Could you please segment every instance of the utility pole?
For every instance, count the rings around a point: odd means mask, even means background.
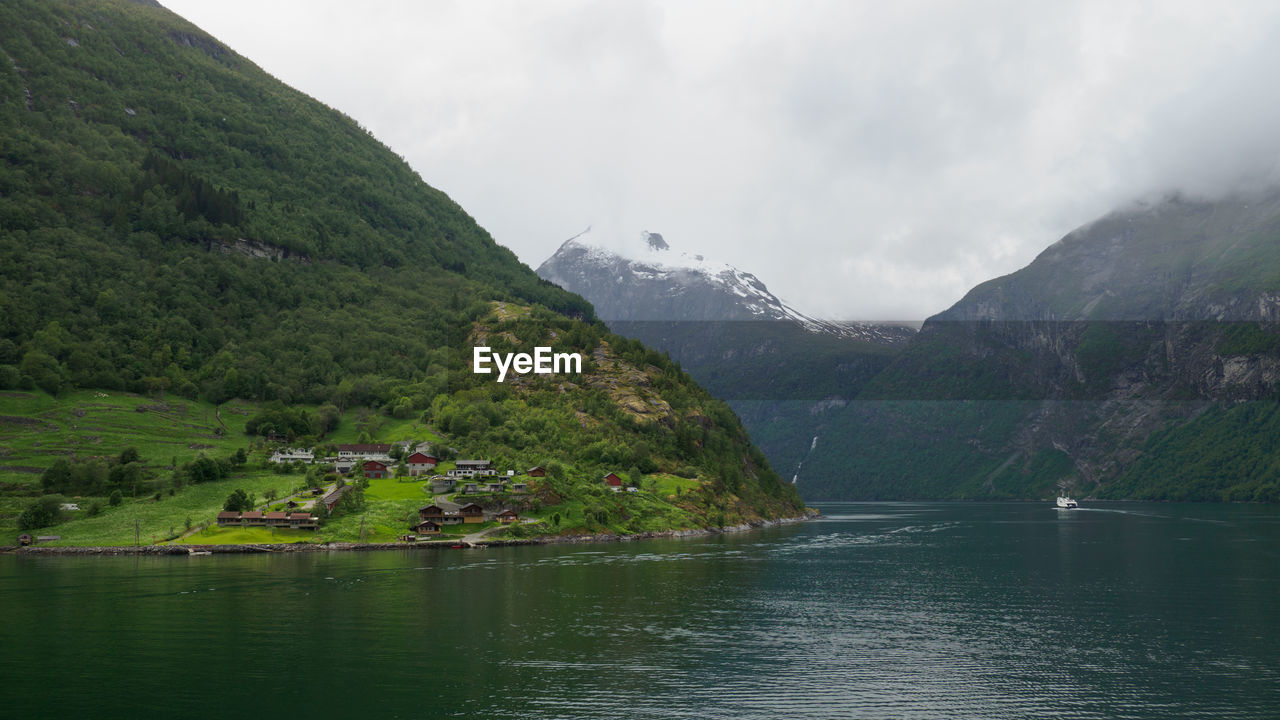
[[[364,528],[365,518],[363,514],[361,517],[361,522],[359,530],[359,542],[363,544],[364,538]]]
[[[135,517],[135,546],[140,546],[140,520]]]

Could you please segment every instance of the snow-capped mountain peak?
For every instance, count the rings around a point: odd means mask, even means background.
[[[753,274],[696,253],[677,251],[657,232],[645,232],[626,238],[597,238],[590,228],[566,241],[536,272],[541,276],[591,300],[599,316],[606,321],[779,321],[796,323],[812,332],[892,343],[911,334],[907,329],[877,325],[816,320],[794,309],[770,292],[765,284]]]

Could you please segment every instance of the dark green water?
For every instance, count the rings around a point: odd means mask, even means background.
[[[1280,716],[1280,508],[1251,506],[1111,504],[1062,513],[1043,504],[824,504],[825,521],[747,534],[677,541],[435,552],[165,558],[0,558],[0,717],[80,717],[691,718],[1172,718],[1271,718]]]

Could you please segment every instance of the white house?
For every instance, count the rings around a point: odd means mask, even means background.
[[[286,463],[301,462],[311,464],[314,460],[313,449],[289,448],[287,449],[278,449],[270,456],[269,461],[276,464]]]
[[[449,470],[447,474],[451,477],[456,478],[464,477],[466,478],[481,477],[497,475],[497,471],[490,467],[491,462],[488,460],[457,460],[453,469]]]
[[[354,461],[377,460],[384,463],[391,461],[390,454],[393,445],[387,444],[341,444],[337,446],[339,462],[348,461]]]

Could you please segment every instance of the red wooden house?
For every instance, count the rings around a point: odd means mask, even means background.
[[[409,475],[414,476],[425,474],[434,469],[438,463],[438,459],[432,456],[419,452],[415,452],[406,459],[406,463]]]
[[[362,466],[365,478],[374,479],[387,478],[391,476],[386,464],[376,460],[367,460]]]
[[[604,477],[602,482],[614,492],[619,492],[624,484],[622,479],[616,474],[611,472]]]
[[[546,477],[546,469],[542,466],[536,466],[529,469],[526,474],[530,477]]]

